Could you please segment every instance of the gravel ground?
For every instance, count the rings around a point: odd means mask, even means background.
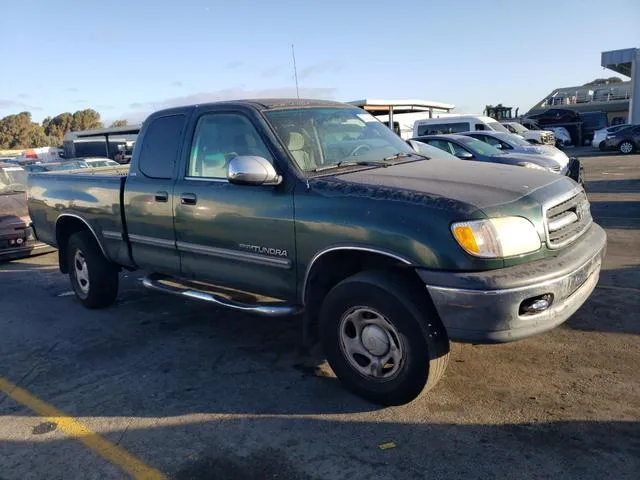
[[[164,474],[175,479],[302,479],[517,478],[636,479],[640,470],[640,193],[640,155],[584,158],[588,192],[596,220],[607,230],[609,245],[600,282],[591,298],[566,324],[542,336],[511,344],[491,346],[452,345],[452,360],[444,378],[433,391],[410,404],[392,408],[378,408],[344,391],[323,362],[298,349],[299,327],[290,319],[259,319],[215,309],[211,306],[144,290],[136,272],[123,277],[118,304],[103,311],[87,311],[70,294],[69,280],[57,270],[55,253],[0,265],[0,374]],[[0,479],[127,478],[122,470],[36,414],[0,392]],[[384,442],[393,442],[394,448],[379,449]]]

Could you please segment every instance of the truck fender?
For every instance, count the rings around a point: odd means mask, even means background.
[[[90,231],[105,258],[109,258],[103,245],[92,226],[83,218],[75,214],[67,213],[63,213],[57,217],[55,230],[56,242],[58,249],[58,253],[60,269],[62,273],[67,273],[66,263],[65,258],[68,239],[71,235],[79,231],[87,230]]]

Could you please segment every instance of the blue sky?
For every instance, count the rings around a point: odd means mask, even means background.
[[[166,106],[229,98],[283,95],[295,95],[290,44],[295,44],[301,94],[311,97],[351,100],[369,97],[416,97],[456,104],[458,112],[481,112],[487,103],[504,103],[525,111],[555,87],[582,84],[594,78],[615,74],[600,67],[600,51],[640,46],[640,0],[618,0],[611,4],[600,1],[451,1],[325,0],[321,2],[282,0],[180,0],[114,0],[104,1],[56,0],[23,0],[6,2],[0,17],[0,116],[30,110],[37,122],[46,116],[90,107],[99,111],[106,122],[119,118],[139,120],[152,110]]]

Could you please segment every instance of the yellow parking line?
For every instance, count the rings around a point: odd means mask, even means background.
[[[128,473],[135,479],[154,480],[163,480],[167,478],[159,471],[150,467],[120,447],[108,441],[90,429],[85,425],[32,395],[28,392],[0,376],[0,390],[17,402],[34,411],[48,421],[55,422],[60,430],[73,439],[77,440],[96,453]]]

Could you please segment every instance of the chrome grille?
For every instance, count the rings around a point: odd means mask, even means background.
[[[546,238],[547,244],[549,248],[558,248],[570,243],[579,237],[592,224],[592,218],[590,210],[590,205],[584,190],[580,190],[579,192],[575,192],[570,196],[548,206],[544,211],[544,215]]]

